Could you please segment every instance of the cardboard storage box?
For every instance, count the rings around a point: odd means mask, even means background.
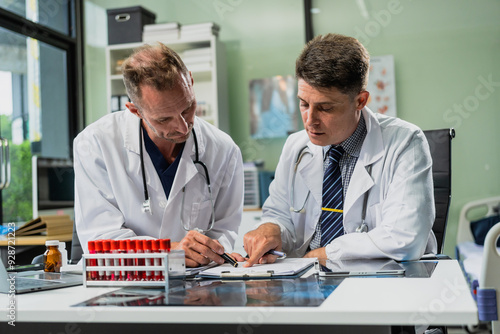
[[[108,20],[108,45],[115,44],[141,42],[142,38],[143,26],[149,24],[155,23],[156,15],[140,6],[131,7],[112,9],[107,10]]]

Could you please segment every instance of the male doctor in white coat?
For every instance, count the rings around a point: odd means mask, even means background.
[[[241,152],[229,136],[203,120],[195,116],[196,105],[192,76],[178,55],[162,43],[152,46],[147,45],[138,49],[123,64],[124,82],[131,101],[125,105],[129,110],[109,114],[89,126],[77,136],[74,142],[75,178],[75,217],[78,236],[86,252],[88,240],[138,238],[171,238],[172,249],[184,249],[188,268],[207,264],[212,260],[220,263],[224,262],[221,254],[232,249],[241,219],[243,200],[243,172]],[[210,196],[207,177],[210,181],[211,192]],[[206,166],[207,176],[202,164]]]
[[[270,189],[270,196],[264,204],[262,221],[256,229],[247,233],[244,238],[244,246],[249,256],[246,266],[275,261],[277,256],[266,254],[269,250],[285,250],[290,256],[303,257],[317,257],[321,259],[388,258],[399,260],[414,260],[420,258],[425,252],[436,252],[436,240],[431,230],[435,215],[431,167],[432,163],[428,144],[423,133],[418,127],[402,120],[372,113],[366,106],[370,94],[366,90],[369,66],[369,53],[356,39],[339,35],[330,34],[315,37],[303,50],[296,63],[296,76],[298,80],[298,97],[305,130],[291,135],[285,144]],[[342,148],[344,152],[339,162],[343,189],[343,232],[326,245],[321,247],[321,223],[323,178],[327,153],[332,146]],[[362,217],[364,210],[367,214],[363,223]],[[362,208],[366,198],[366,211]]]

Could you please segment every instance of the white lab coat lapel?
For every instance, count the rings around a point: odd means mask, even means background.
[[[182,196],[182,190],[186,185],[198,172],[194,163],[193,162],[195,158],[195,151],[194,138],[191,132],[191,134],[186,142],[172,187],[167,205],[173,202],[169,199],[173,199],[178,196]],[[195,121],[193,127],[196,132],[198,143],[200,161],[205,151],[205,140],[203,135],[201,132],[198,122]]]
[[[322,147],[312,144],[310,141],[307,145],[312,155],[311,159],[306,160],[301,162],[298,166],[297,172],[301,177],[306,186],[317,203],[321,205],[322,201],[323,172],[323,152]],[[296,189],[295,192],[302,191],[301,189]],[[307,154],[303,157],[306,158]],[[304,195],[306,192],[304,189]],[[298,183],[296,181],[296,186]]]
[[[373,177],[368,173],[367,168],[370,165],[374,163],[382,157],[384,153],[384,148],[380,126],[374,115],[365,108],[362,111],[362,116],[365,118],[367,133],[361,149],[360,154],[348,187],[344,204],[344,220],[356,201],[370,189],[372,188],[374,184]]]
[[[126,126],[124,138],[124,146],[130,156],[129,161],[137,161],[137,168],[133,168],[140,177],[139,179],[142,180],[142,169],[140,160],[139,133],[139,126],[140,118],[139,118],[131,113],[127,117],[127,121],[125,125]],[[156,194],[162,187],[161,183],[150,157],[145,148],[144,144],[144,140],[142,140],[144,165],[146,177],[146,182],[148,189],[148,191]],[[150,197],[157,197],[150,193]]]

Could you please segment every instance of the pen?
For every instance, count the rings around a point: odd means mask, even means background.
[[[263,255],[267,255],[268,254],[278,256],[279,259],[283,259],[286,258],[286,254],[287,253],[275,250],[273,250],[273,249],[268,251]],[[249,256],[247,253],[246,258],[249,258]]]
[[[285,252],[277,251],[272,249],[272,250],[267,251],[266,254],[269,254],[277,256],[281,258],[285,258],[286,257],[286,253]]]
[[[220,255],[225,261],[229,263],[234,267],[238,267],[238,262],[236,261],[230,256],[226,253],[222,253],[224,254]]]

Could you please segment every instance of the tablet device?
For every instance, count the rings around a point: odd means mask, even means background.
[[[326,265],[321,267],[319,273],[319,277],[339,277],[362,276],[384,276],[388,275],[393,276],[404,275],[405,269],[395,261],[391,259],[354,259],[352,260],[337,260],[335,261],[327,260]]]
[[[67,287],[83,284],[83,276],[66,273],[59,273],[45,272],[42,270],[35,271],[9,272],[8,273],[0,258],[0,293],[10,294],[14,293],[18,294]]]

